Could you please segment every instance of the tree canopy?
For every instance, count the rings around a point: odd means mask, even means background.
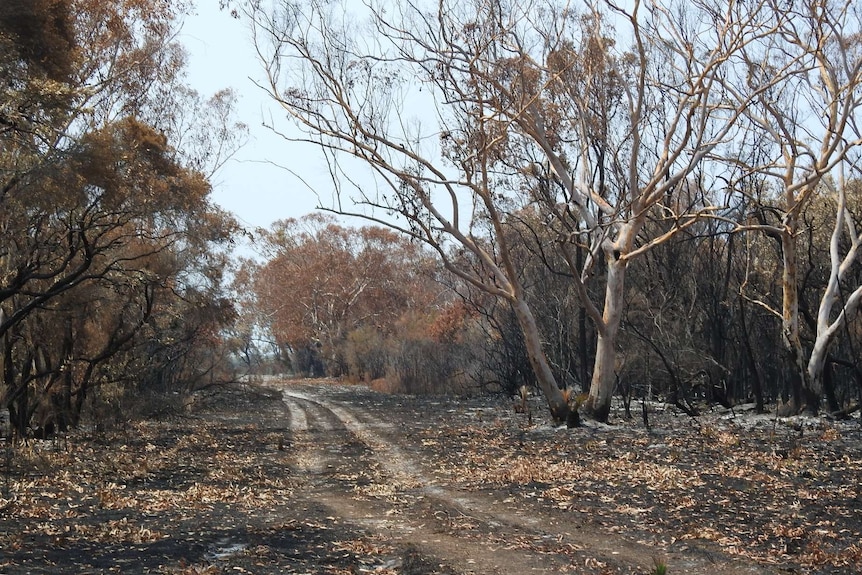
[[[0,68],[4,93],[0,116],[0,345],[2,349],[2,398],[17,432],[76,425],[88,398],[99,388],[150,389],[187,383],[206,370],[205,363],[194,364],[189,358],[200,345],[213,345],[219,328],[233,316],[222,285],[227,249],[239,228],[232,218],[212,204],[206,166],[217,166],[241,141],[244,127],[233,119],[230,93],[224,92],[205,104],[193,90],[181,89],[185,56],[173,37],[182,7],[161,2],[97,0],[12,1],[0,5]],[[199,122],[189,104],[210,107],[217,113]],[[186,132],[209,136],[192,142],[181,140]]]
[[[782,241],[782,345],[795,368],[789,372],[793,409],[817,409],[821,396],[818,370],[800,340],[796,261],[800,211],[831,182],[847,182],[837,171],[855,170],[859,135],[855,120],[859,105],[859,14],[848,2],[671,2],[597,3],[578,8],[553,1],[502,3],[444,1],[426,4],[374,2],[362,6],[313,1],[253,3],[248,10],[272,95],[303,133],[295,139],[316,144],[329,162],[338,200],[328,209],[385,225],[432,247],[449,272],[473,287],[509,303],[519,326],[532,370],[555,418],[564,420],[571,406],[549,360],[547,339],[534,310],[542,296],[525,285],[515,256],[524,244],[524,213],[539,213],[528,234],[540,239],[549,227],[552,239],[537,244],[573,286],[582,318],[592,323],[594,352],[585,411],[600,420],[607,419],[622,357],[619,353],[633,269],[644,271],[636,262],[675,238],[701,232],[724,235],[727,245],[742,245],[729,237],[765,233]],[[761,206],[751,192],[765,187],[785,193],[783,205]],[[753,223],[748,213],[776,208],[778,221]],[[824,292],[824,316],[836,314],[834,287]],[[856,243],[845,212],[834,229]],[[365,164],[376,184],[366,186],[353,172]],[[824,350],[828,321],[812,350]],[[856,311],[853,296],[836,316]],[[673,362],[660,346],[653,350],[669,365]]]

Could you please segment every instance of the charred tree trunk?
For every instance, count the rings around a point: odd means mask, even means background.
[[[825,395],[830,412],[837,412],[841,409],[836,395],[835,384],[833,377],[833,368],[831,358],[828,358],[823,371],[823,387]]]
[[[94,362],[89,362],[81,378],[81,381],[77,391],[73,396],[73,401],[71,404],[70,418],[72,427],[77,427],[80,422],[90,382],[95,366]]]
[[[822,393],[812,387],[812,383],[809,379],[800,332],[799,311],[798,278],[796,256],[796,239],[794,233],[797,226],[795,218],[788,218],[787,229],[781,236],[781,244],[783,265],[782,282],[782,338],[790,372],[791,396],[791,408],[797,412],[805,410],[815,414],[819,411],[820,401]]]
[[[73,351],[73,336],[71,319],[67,319],[64,326],[64,335],[60,363],[61,380],[60,382],[61,388],[58,399],[58,408],[60,413],[58,415],[58,423],[59,431],[64,432],[68,430],[72,422],[72,398],[73,376],[72,366],[70,362]]]
[[[740,293],[739,299],[740,321],[740,328],[741,338],[744,344],[747,365],[751,378],[751,385],[756,405],[756,413],[763,413],[765,411],[762,382],[750,338],[745,313],[744,299]]]
[[[7,384],[12,386],[13,391],[8,400],[8,408],[10,416],[10,423],[19,438],[26,438],[32,413],[30,393],[30,379],[32,364],[32,354],[28,353],[23,361],[20,373],[17,373],[13,362],[14,358],[11,343],[6,349],[6,371],[5,375]]]

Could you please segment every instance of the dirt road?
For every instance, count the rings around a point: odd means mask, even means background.
[[[466,491],[450,484],[445,476],[436,472],[434,457],[422,440],[421,428],[436,425],[419,413],[411,413],[408,407],[376,406],[349,389],[323,385],[292,385],[280,387],[289,418],[293,473],[304,481],[303,496],[326,507],[328,514],[373,534],[401,552],[401,557],[386,558],[377,568],[412,574],[441,573],[507,574],[550,573],[652,573],[657,561],[667,564],[672,573],[710,574],[763,574],[780,572],[744,563],[719,552],[692,549],[687,552],[655,544],[638,543],[632,537],[599,528],[580,512],[552,512],[537,499],[515,498],[504,490]]]
[[[32,442],[9,450],[0,477],[0,572],[4,575],[60,574],[257,575],[462,575],[569,573],[603,575],[654,574],[657,561],[671,574],[857,575],[862,561],[862,436],[857,422],[789,421],[716,412],[695,420],[656,405],[651,429],[615,413],[616,425],[565,429],[547,424],[539,398],[532,400],[533,418],[515,413],[504,399],[394,396],[324,380],[259,385],[229,384],[199,389],[189,410],[104,431],[81,430],[59,441]]]

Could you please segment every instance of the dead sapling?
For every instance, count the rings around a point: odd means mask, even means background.
[[[648,433],[651,433],[652,430],[650,425],[649,416],[649,412],[645,397],[644,399],[643,397],[641,403],[642,417],[644,426]]]
[[[523,384],[519,389],[518,397],[515,402],[514,407],[515,413],[523,413],[527,415],[528,422],[528,426],[532,426],[532,414],[529,402],[529,387]]]

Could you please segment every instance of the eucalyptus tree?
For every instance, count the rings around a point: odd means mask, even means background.
[[[434,299],[425,277],[427,257],[419,247],[388,229],[370,225],[359,229],[340,226],[333,217],[321,214],[311,214],[302,218],[277,221],[264,236],[268,258],[256,271],[250,285],[255,295],[255,303],[262,325],[280,348],[292,350],[297,371],[317,376],[346,374],[345,348],[349,335],[362,329],[388,336],[408,312],[431,308]]]
[[[783,344],[791,365],[792,401],[794,410],[818,411],[823,394],[823,370],[828,349],[840,333],[845,322],[856,313],[862,293],[860,286],[847,284],[852,269],[858,265],[859,236],[848,210],[847,191],[853,178],[858,178],[859,152],[862,139],[858,119],[862,103],[862,13],[856,3],[848,0],[797,0],[778,2],[770,0],[767,4],[772,33],[761,42],[739,53],[747,73],[726,84],[740,102],[747,101],[745,142],[737,159],[742,179],[755,175],[776,191],[770,203],[760,201],[759,220],[740,228],[769,234],[781,244],[782,300],[775,308],[757,299],[781,320]],[[819,193],[833,197],[835,213],[829,245],[829,278],[820,296],[810,345],[806,344],[800,317],[800,295],[799,244],[805,228],[803,214]]]
[[[380,222],[431,245],[449,270],[477,288],[510,302],[518,319],[533,370],[554,418],[565,419],[569,408],[546,357],[541,334],[513,258],[512,234],[505,233],[514,214],[530,205],[541,211],[558,240],[555,247],[565,258],[582,306],[597,328],[597,346],[586,410],[599,420],[607,420],[615,379],[613,372],[628,263],[712,211],[707,195],[694,205],[669,201],[707,159],[736,138],[739,119],[749,103],[728,93],[723,79],[738,71],[738,54],[770,33],[767,2],[656,2],[574,4],[552,0],[504,2],[366,2],[360,10],[350,3],[310,0],[302,2],[252,3],[250,11],[256,42],[269,79],[268,89],[300,129],[287,137],[319,145],[332,174],[335,201],[326,208]],[[669,223],[660,235],[649,235],[644,223],[653,217]],[[460,266],[450,253],[470,252],[473,267]],[[752,98],[769,86],[751,86]],[[374,179],[359,175],[368,168]],[[579,245],[585,256],[575,257]]]
[[[144,0],[38,0],[34,2],[14,0],[0,3],[0,88],[5,96],[0,106],[0,328],[1,400],[19,432],[24,433],[32,412],[31,393],[48,393],[71,373],[85,374],[75,382],[81,399],[87,394],[87,372],[72,365],[100,365],[127,345],[152,316],[155,294],[178,307],[176,297],[185,297],[216,280],[217,261],[223,264],[223,249],[236,227],[232,219],[211,204],[206,172],[241,142],[242,129],[233,122],[231,94],[225,93],[198,108],[216,111],[192,127],[178,120],[195,98],[180,89],[185,56],[174,40],[183,4]],[[88,314],[95,302],[111,296],[115,299],[85,320],[69,314]],[[100,318],[105,338],[86,338],[94,319]],[[216,125],[237,127],[241,138],[221,137]],[[180,139],[180,132],[196,136],[187,144]],[[62,337],[43,337],[45,333],[66,334]]]

